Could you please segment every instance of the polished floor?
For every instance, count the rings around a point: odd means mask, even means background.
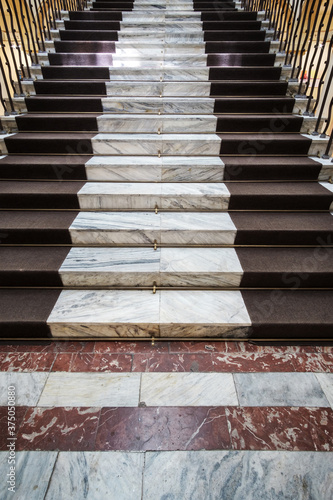
[[[15,456],[16,460],[16,498],[43,499],[157,499],[302,499],[331,500],[333,492],[333,347],[304,345],[258,346],[244,342],[158,342],[153,346],[147,342],[59,342],[37,344],[4,344],[0,346],[1,421],[3,430],[7,428],[7,388],[14,385],[16,394]],[[14,438],[3,431],[1,439],[0,468],[3,478],[9,471],[7,444]],[[1,498],[14,498],[2,481]]]

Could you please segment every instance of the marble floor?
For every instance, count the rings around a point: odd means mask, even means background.
[[[0,487],[0,497],[4,499],[95,499],[108,498],[121,500],[176,499],[250,499],[331,500],[333,492],[333,346],[256,345],[245,342],[208,341],[204,342],[160,342],[152,343],[133,341],[49,342],[30,344],[0,344],[0,419],[3,429],[7,429],[8,413],[8,386],[15,392],[15,430],[2,433],[0,440],[0,470],[3,478],[10,473],[8,459],[13,448],[15,459],[15,494],[8,490],[9,485],[3,480]]]

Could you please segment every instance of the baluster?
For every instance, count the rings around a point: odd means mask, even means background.
[[[322,48],[320,40],[321,38],[322,29],[324,26],[324,21],[329,5],[327,0],[324,4],[325,9],[324,10],[321,18],[318,25],[318,31],[317,36],[316,43],[314,47],[313,55],[310,64],[310,71],[313,66],[317,56],[318,50]],[[310,94],[308,95],[309,99],[307,107],[305,113],[307,114],[311,114],[310,111],[311,102],[313,99],[313,95],[321,61],[322,60],[323,50],[320,50],[319,58],[318,58],[312,83]],[[327,25],[325,32],[326,40],[328,35],[330,23],[332,18],[333,10],[333,6],[331,10],[330,20]],[[310,77],[306,87],[306,94],[310,87]]]
[[[308,33],[308,29],[304,31],[304,27],[309,11],[310,3],[306,2],[305,6],[305,10],[301,13],[300,13],[298,25],[296,27],[296,36],[298,37],[298,41],[296,49],[295,54],[293,54],[293,63],[290,81],[298,81],[298,77],[300,72],[300,64],[297,68],[297,62],[298,58],[301,59],[300,53],[300,49],[302,38],[302,34],[305,33],[305,35]],[[307,37],[305,36],[305,41],[303,43],[302,50],[305,45]],[[308,22],[308,27],[310,27],[310,16]],[[298,70],[295,76],[296,69]],[[304,4],[300,7],[302,8]],[[294,44],[293,49],[294,51]]]
[[[8,65],[8,69],[13,88],[14,88],[14,95],[17,95],[15,90],[15,86],[13,82],[12,73],[11,69],[13,68],[16,75],[20,93],[22,95],[24,95],[22,86],[21,81],[21,77],[20,73],[15,56],[11,42],[10,32],[8,26],[2,3],[0,5],[0,11],[2,16],[2,20],[8,40],[8,44],[10,51],[12,62],[12,66],[10,63],[5,50],[3,52],[5,56],[6,61],[6,65]],[[4,44],[3,47],[5,49]]]

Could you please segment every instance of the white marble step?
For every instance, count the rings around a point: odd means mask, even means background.
[[[138,32],[138,31],[134,29],[130,30],[118,31],[118,38],[120,42],[126,41],[130,41],[147,42],[150,40],[155,43],[163,43],[167,44],[174,43],[199,43],[204,41],[204,33],[201,31],[193,30],[195,31],[189,30],[185,32],[155,32],[154,30]]]
[[[96,181],[133,182],[222,182],[224,177],[224,165],[219,157],[206,157],[184,156],[167,157],[137,156],[94,156],[85,165],[86,173],[88,180]],[[333,170],[333,164],[331,164],[331,170]]]
[[[141,290],[134,291],[120,290],[85,290],[81,291],[67,290],[62,292],[47,322],[50,328],[53,337],[147,337],[151,336],[160,337],[224,337],[245,338],[250,334],[251,321],[240,291],[157,291],[154,295],[151,291]]]
[[[79,247],[71,249],[59,271],[64,287],[90,287],[94,286],[103,287],[152,287],[155,281],[156,286],[171,287],[239,287],[243,273],[236,251],[231,248],[163,248],[155,250],[151,248],[86,248]]]
[[[204,115],[175,115],[171,114],[167,115],[149,114],[132,114],[105,114],[97,117],[98,130],[101,132],[120,133],[136,133],[179,134],[185,131],[189,134],[194,133],[216,133],[217,116]]]
[[[110,97],[102,99],[103,111],[115,113],[145,113],[145,117],[147,113],[160,114],[187,114],[191,116],[203,114],[212,114],[214,111],[215,99],[208,97],[185,98],[173,97],[134,97],[128,96],[126,97]],[[156,84],[156,91],[158,91],[159,84]],[[174,85],[175,93],[177,92],[177,86]],[[140,85],[136,88],[140,93]],[[129,90],[132,88],[128,85]],[[144,92],[144,85],[142,85],[143,90]]]
[[[179,155],[218,155],[220,151],[221,139],[215,134],[160,134],[148,134],[141,133],[133,134],[117,133],[119,134],[105,133],[98,133],[92,140],[93,153],[104,155]]]
[[[171,73],[162,73],[159,71],[149,72],[149,76],[151,77],[151,81],[144,81],[149,79],[144,77],[147,73],[140,70],[140,74],[133,75],[139,79],[140,77],[142,81],[118,81],[106,82],[107,96],[126,96],[124,99],[131,97],[139,98],[140,97],[184,97],[182,96],[206,97],[210,97],[211,82],[206,81],[160,81],[160,78],[168,77]],[[115,80],[116,76],[114,71],[111,71],[111,79]],[[108,97],[102,99],[103,104],[108,101]],[[121,80],[121,75],[119,74],[118,79]],[[133,69],[130,74],[134,74]],[[190,74],[188,79],[190,80]]]
[[[230,198],[230,193],[224,183],[126,183],[118,182],[114,183],[106,182],[102,183],[94,182],[87,182],[78,193],[79,207],[84,210],[115,210],[119,209],[134,210],[154,210],[156,207],[163,210],[227,210]]]
[[[171,43],[165,44],[164,42],[146,41],[145,43],[140,40],[134,40],[132,41],[123,41],[115,43],[116,51],[114,57],[121,56],[128,58],[138,58],[147,57],[157,59],[167,60],[166,57],[171,60],[176,59],[180,56],[182,56],[182,61],[184,55],[188,56],[199,55],[205,55],[205,42],[191,42]],[[173,55],[173,58],[169,57]]]
[[[201,53],[203,54],[175,54],[165,55],[163,54],[159,57],[152,55],[148,52],[145,54],[143,53],[139,55],[127,53],[127,55],[121,54],[114,54],[112,57],[112,63],[114,68],[126,68],[126,71],[135,68],[140,68],[148,70],[153,69],[158,69],[167,67],[172,69],[176,67],[182,67],[187,65],[197,67],[207,68],[207,54]]]
[[[184,20],[180,19],[179,21],[173,20],[166,20],[161,23],[160,21],[144,22],[134,20],[125,22],[123,21],[120,22],[120,27],[121,31],[131,30],[135,29],[139,32],[152,30],[158,33],[159,32],[178,32],[196,31],[194,30],[202,31],[202,27],[203,25],[202,21],[192,21]]]
[[[234,244],[236,233],[236,228],[227,212],[160,212],[156,213],[151,212],[80,212],[73,222],[69,229],[73,245],[111,245],[115,246],[124,245],[155,245],[153,243],[169,245],[196,245],[225,244],[230,245]]]
[[[132,12],[123,12],[123,17],[122,21],[126,23],[127,22],[156,22],[163,23],[166,21],[181,21],[183,20],[195,22],[201,21],[201,12],[194,12],[192,8],[192,10],[184,8],[184,10],[167,10],[158,12],[146,10],[138,11],[139,10],[134,8]]]
[[[160,68],[149,68],[149,72],[147,69],[140,66],[140,62],[138,62],[138,66],[129,68],[121,67],[110,67],[110,80],[137,81],[159,82],[167,81],[184,82],[186,81],[199,82],[203,81],[208,83],[210,67],[198,67],[187,66],[179,67],[172,67],[162,64]]]

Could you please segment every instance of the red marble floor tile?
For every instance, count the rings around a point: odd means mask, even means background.
[[[333,353],[327,353],[323,352],[322,355],[323,362],[324,362],[328,370],[328,372],[333,372]]]
[[[102,408],[100,421],[96,438],[96,450],[126,450],[130,451],[185,450],[215,450],[230,449],[230,438],[226,420],[224,407],[209,408],[205,407],[150,407],[148,408]]]
[[[95,342],[93,341],[82,342],[76,341],[57,341],[55,342],[54,343],[54,348],[55,352],[60,353],[76,353],[81,352],[90,353],[94,352]]]
[[[132,368],[132,356],[124,354],[112,354],[80,353],[68,353],[58,354],[53,367],[52,371],[83,372],[130,372]]]
[[[170,342],[170,353],[202,353],[223,352],[221,353],[237,352],[239,351],[238,342],[228,342],[220,341],[222,342],[208,340],[205,342],[185,341],[175,342]]]
[[[317,347],[313,345],[280,345],[277,343],[273,345],[255,344],[248,342],[239,342],[239,348],[240,352],[245,352],[258,353],[256,352],[265,353],[271,353],[269,354],[278,353],[290,354],[297,353],[313,353],[317,352]]]
[[[203,372],[214,371],[211,354],[183,353],[184,354],[134,354],[133,359],[133,366],[132,371],[141,372]]]
[[[256,352],[257,353],[246,352],[241,353],[227,354],[212,354],[213,371],[220,372],[294,372],[295,370],[289,356],[282,353],[273,353],[275,354]]]
[[[318,346],[317,348],[318,352],[321,352],[327,354],[333,355],[333,345],[325,345],[321,346]]]
[[[117,341],[103,341],[95,343],[95,353],[124,353],[128,354],[141,353],[167,353],[169,349],[168,346],[168,342],[155,342],[155,346],[152,346],[151,342],[131,342],[125,341],[121,342]]]
[[[0,343],[0,352],[33,352],[46,353],[54,351],[54,342],[48,342],[34,343],[32,342],[28,343],[18,342],[16,343]]]
[[[35,450],[50,451],[54,450],[67,451],[81,451],[94,450],[95,439],[100,415],[100,408],[30,408],[27,412],[20,429],[17,444],[17,450]]]
[[[0,437],[0,451],[8,451],[7,445],[10,441],[7,439],[14,436],[9,436],[8,429],[8,406],[0,406],[0,430],[1,428]],[[15,423],[15,431],[16,437],[19,433],[19,430],[23,420],[24,416],[28,409],[28,407],[22,406],[16,406],[15,409],[15,420],[11,422]]]
[[[291,361],[294,366],[296,371],[301,372],[330,372],[329,361],[329,356],[326,362],[326,356],[321,353],[296,353],[291,357]]]
[[[276,450],[299,451],[333,451],[333,410],[325,408],[269,407],[242,407],[225,408],[230,432],[232,449],[239,450]]]
[[[56,355],[51,352],[42,353],[28,352],[14,352],[12,353],[3,353],[0,357],[0,371],[14,371],[23,372],[46,371],[50,371],[52,367]]]

